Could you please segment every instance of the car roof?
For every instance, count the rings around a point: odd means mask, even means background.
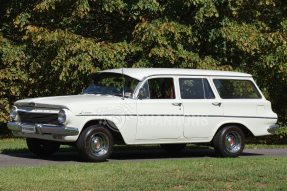
[[[139,80],[140,81],[141,81],[146,77],[158,75],[179,75],[204,76],[220,76],[241,77],[252,77],[252,75],[244,73],[228,71],[210,70],[194,69],[190,69],[170,68],[122,68],[124,69],[121,68],[117,69],[105,70],[97,72],[98,73],[112,73],[123,74]]]

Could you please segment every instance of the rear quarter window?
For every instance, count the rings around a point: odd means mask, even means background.
[[[248,80],[219,79],[214,79],[213,81],[219,94],[221,98],[226,99],[257,99],[261,98],[261,96],[257,89],[252,81]]]

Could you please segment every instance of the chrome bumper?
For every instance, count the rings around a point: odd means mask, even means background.
[[[70,127],[59,126],[55,125],[56,126],[51,125],[37,124],[26,123],[16,122],[9,122],[7,125],[8,129],[12,130],[13,131],[17,131],[21,133],[23,133],[22,130],[22,126],[34,126],[36,130],[35,134],[39,134],[41,135],[45,134],[60,135],[78,135],[79,133],[79,132],[78,128]]]
[[[273,133],[279,129],[279,125],[277,124],[271,126],[266,130],[270,133]]]

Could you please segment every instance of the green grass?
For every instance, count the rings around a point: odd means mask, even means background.
[[[287,157],[283,158],[271,158],[221,158],[185,160],[176,160],[137,162],[96,163],[61,165],[57,166],[21,167],[11,167],[1,168],[0,175],[0,189],[7,190],[179,190],[244,190],[287,190]]]
[[[9,138],[5,139],[0,139],[0,153],[25,153],[30,152],[26,144],[26,142],[24,138]],[[158,145],[133,145],[129,146],[121,145],[115,145],[114,150],[159,150],[162,148]],[[287,145],[278,145],[258,144],[248,144],[244,147],[247,148],[252,149],[273,148],[287,148]],[[212,149],[212,147],[207,146],[203,146],[191,144],[188,144],[186,148],[187,149]],[[76,151],[76,148],[64,145],[62,145],[59,150],[59,152],[72,151]]]

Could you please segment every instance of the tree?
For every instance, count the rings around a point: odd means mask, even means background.
[[[9,110],[15,100],[30,97],[71,94],[79,93],[82,86],[87,83],[87,74],[104,69],[121,67],[121,60],[124,59],[125,67],[169,67],[226,70],[245,72],[252,74],[265,95],[273,103],[273,108],[279,115],[280,121],[286,123],[287,108],[285,103],[287,99],[286,75],[287,47],[286,43],[287,15],[287,2],[282,0],[255,0],[251,1],[237,0],[164,0],[160,1],[152,0],[116,0],[110,1],[94,0],[12,0],[1,2],[0,39],[0,80],[0,104],[0,121],[7,122]]]

